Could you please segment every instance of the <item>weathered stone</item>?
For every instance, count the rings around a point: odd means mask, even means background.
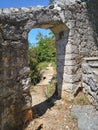
[[[83,76],[82,74],[83,78],[83,86],[84,90],[88,96],[90,101],[91,103],[92,101],[93,106],[94,104],[96,108],[98,105],[98,95],[97,97],[98,91],[98,58],[96,57],[92,57],[90,58],[85,58],[83,59],[82,68]]]
[[[65,57],[66,60],[74,60],[78,58],[79,60],[79,54],[66,54]]]
[[[0,9],[0,16],[2,13],[2,9]]]
[[[74,105],[71,110],[71,115],[74,117],[78,120],[78,126],[79,130],[97,130],[98,128],[98,111],[95,110],[93,106],[89,105],[80,106],[76,106]]]
[[[67,44],[66,49],[66,53],[69,54],[79,54],[78,46],[70,44]]]
[[[74,66],[79,64],[79,60],[70,60],[66,59],[64,63],[65,66]]]
[[[65,56],[65,52],[67,41],[67,36],[65,41],[65,38],[61,39],[59,42],[59,39],[56,45],[57,52],[56,53],[57,55],[61,55],[61,54]],[[65,36],[64,35],[64,37],[65,37]],[[62,50],[62,51],[61,52],[61,50]]]
[[[69,20],[67,24],[66,25],[71,29],[75,27],[76,21],[74,20]],[[69,31],[72,33],[72,30]],[[70,33],[70,35],[71,35],[71,34]]]
[[[64,73],[64,82],[71,83],[79,82],[81,79],[81,71],[79,69],[76,74],[71,74],[73,75],[69,74],[71,75]]]
[[[64,73],[69,75],[73,74],[72,75],[76,73],[80,67],[80,65],[77,65],[73,66],[65,66],[64,69]],[[81,75],[81,72],[80,73]]]
[[[50,29],[54,33],[56,37],[57,61],[56,60],[57,66],[57,90],[60,98],[62,91],[62,85],[65,91],[69,94],[76,92],[74,91],[78,89],[82,85],[78,83],[83,82],[83,87],[86,92],[91,102],[97,107],[98,105],[98,71],[95,58],[94,58],[93,63],[85,64],[83,66],[83,73],[82,70],[82,62],[83,58],[87,57],[97,57],[98,55],[98,12],[98,1],[96,0],[93,2],[90,0],[88,2],[84,1],[76,0],[63,0],[63,1],[55,3],[46,7],[41,6],[33,7],[20,8],[0,9],[0,100],[0,105],[5,106],[3,111],[1,106],[0,111],[3,117],[0,116],[1,121],[0,126],[1,130],[13,130],[18,129],[20,130],[23,123],[24,117],[26,114],[26,109],[31,108],[31,102],[32,102],[29,90],[30,84],[29,73],[28,50],[27,39],[28,35],[28,31],[32,28],[41,28]],[[14,125],[13,129],[10,124],[10,121]],[[13,110],[13,113],[9,112]],[[67,70],[68,67],[68,72]],[[20,129],[19,128],[20,125]]]
[[[7,9],[9,8],[4,8],[6,9],[3,9],[2,13],[7,14],[7,15],[11,13],[11,10]]]
[[[62,90],[68,92],[66,93],[71,93],[73,89],[74,90],[77,86],[75,84],[71,83],[63,83],[62,89],[64,89]]]

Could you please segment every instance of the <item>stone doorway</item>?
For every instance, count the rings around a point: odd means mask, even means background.
[[[56,38],[56,49],[57,49],[56,53],[57,61],[56,60],[57,68],[57,87],[58,95],[61,99],[61,94],[63,89],[62,87],[64,83],[65,56],[66,52],[66,46],[68,42],[69,34],[70,29],[67,27],[65,22],[64,21],[64,16],[63,12],[53,9],[56,7],[54,6],[50,6],[45,8],[43,7],[34,7],[17,9],[17,8],[6,9],[0,10],[1,16],[2,18],[0,26],[0,38],[1,42],[0,47],[1,58],[2,58],[0,65],[1,65],[1,75],[0,79],[1,83],[0,84],[1,97],[0,101],[3,103],[2,108],[0,108],[2,115],[0,116],[1,124],[0,128],[4,130],[9,129],[20,129],[21,124],[23,124],[25,115],[27,114],[29,109],[31,109],[32,105],[32,103],[31,96],[29,91],[30,83],[29,73],[30,69],[29,69],[28,48],[27,39],[28,33],[31,28],[49,28],[54,34]],[[5,119],[6,115],[12,115],[7,117],[10,117]],[[9,112],[12,111],[12,114]],[[7,93],[4,92],[6,91]]]
[[[61,98],[62,92],[62,87],[64,80],[63,82],[64,76],[63,78],[64,74],[64,66],[65,60],[66,50],[66,46],[68,41],[69,31],[68,27],[63,23],[59,22],[52,22],[48,23],[43,23],[33,26],[34,30],[35,28],[50,29],[52,31],[55,37],[56,41],[55,45],[56,47],[56,63],[57,79],[57,89],[58,97]]]

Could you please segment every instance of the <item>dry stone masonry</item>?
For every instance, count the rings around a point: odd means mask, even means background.
[[[41,28],[50,29],[55,34],[56,40],[56,52],[57,62],[56,60],[57,68],[57,88],[59,97],[67,96],[68,98],[72,98],[78,89],[82,87],[84,92],[88,95],[89,100],[98,108],[98,12],[98,0],[92,0],[85,1],[77,0],[66,0],[62,2],[57,2],[46,7],[42,6],[32,7],[14,8],[10,8],[0,9],[0,130],[22,130],[25,121],[24,117],[25,117],[32,106],[32,102],[31,97],[29,90],[30,84],[29,72],[28,45],[27,41],[28,33],[32,28]]]
[[[83,84],[82,83],[84,91],[88,96],[93,105],[95,105],[98,110],[98,57],[89,57],[91,58],[87,57],[89,58],[83,58],[82,69],[83,75],[82,73],[83,81],[82,80]]]

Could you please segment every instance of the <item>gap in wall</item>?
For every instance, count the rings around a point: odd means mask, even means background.
[[[56,90],[56,71],[56,56],[55,37],[53,33],[48,29],[49,30],[38,28],[34,29],[31,29],[29,33],[28,34],[28,38],[29,50],[28,50],[30,62],[30,67],[31,85],[30,90],[31,92],[33,104],[34,107],[32,108],[35,108],[35,105],[40,108],[38,104],[42,103],[43,101],[45,102],[54,95],[54,94]],[[41,96],[43,97],[40,97]]]

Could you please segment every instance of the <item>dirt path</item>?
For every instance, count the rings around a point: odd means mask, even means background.
[[[71,107],[72,107],[70,103],[66,102],[63,100],[57,100],[53,98],[47,99],[46,98],[43,91],[45,86],[41,86],[39,87],[35,87],[33,91],[32,92],[33,106],[33,110],[35,117],[35,119],[30,123],[26,129],[27,130],[78,130],[77,125],[77,120],[73,117],[71,115],[70,111]]]
[[[55,74],[54,68],[52,67],[51,62],[46,69],[45,71],[44,69],[43,75],[43,79],[39,82],[41,83],[37,84],[37,86],[50,85],[48,84],[52,81],[51,80]]]
[[[77,125],[77,121],[73,116],[72,118],[70,110],[72,106],[71,103],[64,100],[57,100],[57,98],[53,96],[47,99],[46,98],[45,93],[46,85],[47,87],[46,81],[41,82],[38,86],[34,87],[34,88],[31,92],[33,104],[32,105],[33,107],[34,117],[33,121],[31,121],[27,128],[24,130],[78,130]],[[52,69],[50,65],[49,67],[46,71],[46,74],[50,76],[50,75],[53,76],[53,67]],[[49,82],[48,78],[47,81],[48,82]],[[49,78],[50,80],[50,77]]]

